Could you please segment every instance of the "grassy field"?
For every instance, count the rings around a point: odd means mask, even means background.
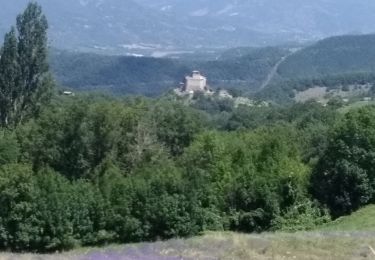
[[[216,232],[208,233],[202,236],[189,239],[176,239],[164,242],[146,243],[118,246],[111,246],[103,248],[94,248],[80,249],[67,253],[50,255],[14,254],[0,254],[0,260],[65,260],[69,259],[86,260],[191,260],[199,259],[206,260],[230,260],[234,259],[243,260],[253,259],[266,260],[296,259],[307,260],[323,259],[328,260],[340,260],[375,259],[375,255],[371,251],[370,247],[375,248],[375,204],[362,209],[350,216],[344,217],[339,219],[311,232],[302,232],[290,234],[284,233],[268,233],[256,235],[242,234],[227,232]]]
[[[371,105],[375,105],[375,101],[358,101],[343,107],[339,109],[339,112],[344,113],[344,114],[348,112],[352,109],[360,108],[366,106]]]
[[[247,235],[243,234],[227,233],[211,233],[203,236],[185,240],[173,240],[165,242],[158,242],[150,244],[143,244],[123,246],[116,246],[99,249],[93,249],[79,250],[65,254],[45,255],[18,255],[4,254],[0,256],[1,260],[64,260],[68,259],[97,260],[178,260],[187,259],[191,260],[198,259],[206,260],[223,259],[237,259],[241,260],[256,259],[273,259],[277,260],[286,259],[330,259],[334,260],[355,259],[375,259],[369,248],[369,244],[375,246],[375,236],[369,236],[364,233],[336,233],[316,232],[312,233],[282,234]]]
[[[326,225],[321,228],[322,231],[364,231],[369,232],[374,231],[374,237],[375,235],[375,205],[371,205],[357,211],[350,216],[343,217],[336,220]]]

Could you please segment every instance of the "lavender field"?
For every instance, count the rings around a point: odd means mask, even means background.
[[[262,260],[271,259],[281,260],[282,259],[324,259],[341,260],[374,259],[375,257],[371,251],[370,247],[375,244],[375,234],[370,232],[346,232],[325,231],[321,232],[302,233],[292,234],[277,234],[249,235],[230,233],[210,233],[200,237],[184,240],[173,240],[169,241],[121,246],[114,246],[98,249],[93,248],[89,249],[83,249],[67,253],[50,255],[14,254],[0,254],[0,260],[65,260],[69,259],[86,260],[191,260],[198,259],[202,260],[237,259],[258,259]]]

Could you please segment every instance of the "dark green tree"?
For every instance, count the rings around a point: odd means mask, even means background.
[[[164,144],[171,154],[175,156],[183,153],[184,149],[190,145],[194,138],[202,129],[203,124],[201,116],[198,112],[179,103],[173,103],[163,102],[156,105],[151,111],[151,119],[154,123],[156,130],[156,135],[159,141]]]
[[[311,178],[311,189],[314,196],[323,204],[327,205],[334,217],[338,217],[352,212],[360,207],[373,201],[375,193],[375,129],[375,111],[374,107],[369,107],[353,111],[346,115],[344,119],[334,130],[326,150],[315,168]]]
[[[16,138],[16,136],[13,132],[7,131],[0,131],[0,166],[11,163],[16,163],[20,154],[20,148]]]
[[[4,45],[1,51],[0,66],[0,82],[1,100],[0,117],[2,126],[16,125],[24,121],[27,117],[37,114],[43,104],[49,101],[53,82],[49,70],[47,58],[48,47],[47,46],[47,32],[48,26],[46,17],[43,15],[41,7],[35,3],[30,3],[22,15],[17,16],[17,31],[13,28],[5,37]]]
[[[6,126],[13,120],[14,116],[14,108],[18,93],[17,89],[19,85],[18,83],[20,74],[20,68],[18,62],[18,45],[15,28],[12,28],[10,32],[5,35],[4,44],[0,52],[0,118],[2,126]]]
[[[17,16],[18,42],[18,57],[21,74],[20,77],[17,102],[15,103],[16,123],[22,122],[27,115],[37,113],[41,105],[49,100],[50,96],[50,89],[52,84],[51,74],[50,76],[47,55],[48,51],[47,42],[47,33],[48,25],[46,17],[43,15],[41,7],[35,3],[30,3],[22,15]]]
[[[10,164],[0,168],[0,248],[4,250],[8,249],[17,250],[32,250],[39,232],[39,221],[36,216],[36,205],[38,194],[38,189],[37,189],[31,168],[27,166],[14,164]]]

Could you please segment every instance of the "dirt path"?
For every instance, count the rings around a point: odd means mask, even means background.
[[[260,90],[264,89],[265,87],[269,85],[269,84],[275,76],[277,73],[279,66],[291,55],[296,51],[291,51],[289,54],[281,58],[274,66],[269,73],[259,89]]]

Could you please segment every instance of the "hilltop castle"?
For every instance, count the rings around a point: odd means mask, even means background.
[[[192,75],[191,76],[187,76],[185,77],[185,81],[182,85],[182,89],[181,90],[186,93],[202,92],[206,92],[208,91],[207,82],[207,78],[202,75],[201,74],[199,71],[193,71]]]
[[[179,89],[175,89],[175,93],[179,95],[193,94],[198,92],[203,93],[212,93],[207,84],[207,78],[202,75],[199,71],[194,71],[193,70],[192,75],[186,76],[184,82],[179,83],[181,84]]]
[[[211,89],[207,83],[207,78],[200,73],[200,72],[196,70],[194,71],[193,71],[191,75],[185,77],[183,82],[180,83],[180,87],[175,89],[174,88],[174,93],[179,96],[192,96],[197,93],[201,93],[205,95],[213,95],[215,92]]]

